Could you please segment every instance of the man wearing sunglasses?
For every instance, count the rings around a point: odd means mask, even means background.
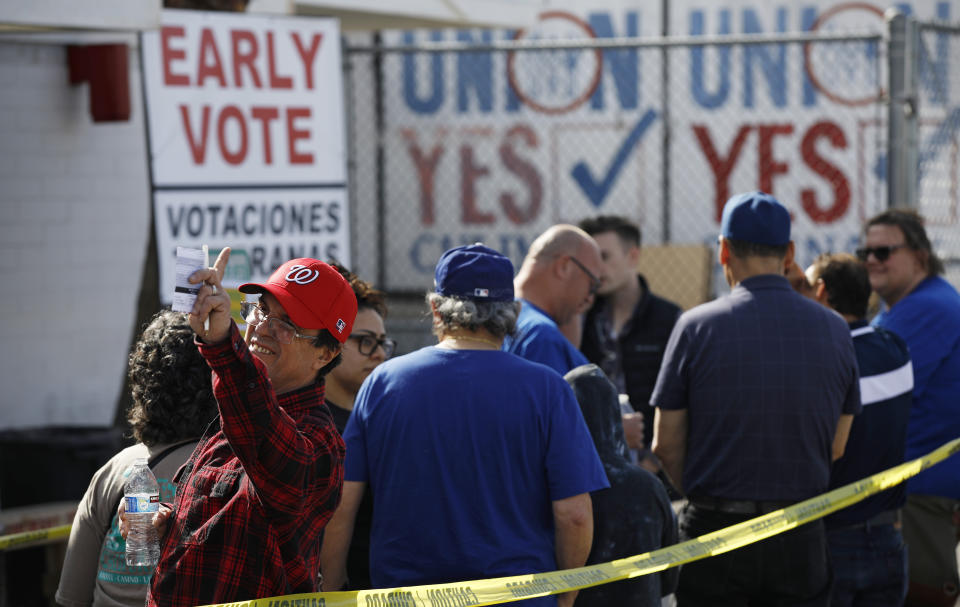
[[[228,603],[284,594],[317,592],[321,533],[340,499],[345,446],[324,403],[324,376],[340,362],[342,345],[351,333],[357,309],[356,299],[347,281],[331,266],[313,259],[295,259],[281,265],[266,282],[240,285],[241,292],[260,295],[259,302],[245,307],[247,328],[243,337],[230,315],[230,299],[221,284],[231,249],[224,248],[213,267],[196,271],[189,281],[202,284],[189,319],[201,353],[213,371],[213,385],[219,411],[189,460],[173,480],[178,483],[174,510],[165,509],[155,524],[161,529],[161,554],[145,604],[180,607],[216,603]]]
[[[516,293],[522,304],[516,334],[505,339],[504,349],[529,360],[547,365],[562,375],[576,367],[588,363],[587,359],[558,328],[567,325],[588,308],[603,281],[604,269],[599,246],[586,232],[573,225],[560,224],[551,227],[534,240],[515,279]]]
[[[865,246],[856,252],[866,266],[872,287],[885,306],[872,323],[902,337],[909,347],[914,369],[914,399],[908,425],[906,456],[908,460],[923,455],[960,435],[960,293],[942,277],[944,266],[933,250],[920,215],[909,209],[890,209],[870,219],[865,226]],[[909,553],[910,582],[906,605],[953,606],[957,600],[960,581],[956,556],[957,532],[956,518],[960,502],[960,458],[954,457],[920,473],[907,483],[907,503],[903,510],[903,534]]]

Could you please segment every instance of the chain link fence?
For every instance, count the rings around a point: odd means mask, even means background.
[[[545,13],[536,27],[519,33],[483,30],[389,31],[348,43],[346,48],[354,266],[390,294],[392,307],[409,301],[409,311],[395,316],[391,329],[412,334],[400,343],[405,351],[430,342],[422,304],[437,258],[448,247],[481,241],[505,253],[518,267],[533,239],[554,222],[574,223],[597,214],[621,214],[640,224],[643,235],[642,269],[653,290],[689,308],[727,289],[713,257],[723,202],[734,193],[756,189],[772,193],[791,210],[798,261],[807,265],[820,253],[854,250],[864,220],[888,206],[889,164],[888,143],[891,69],[898,70],[898,57],[889,56],[889,34],[849,34],[828,10],[803,34],[760,34],[655,38],[597,37],[596,26],[564,12]],[[916,63],[922,94],[918,97],[919,139],[915,173],[920,211],[928,215],[937,245],[957,272],[960,244],[956,228],[958,93],[955,58],[957,29],[938,24],[916,26]]]
[[[919,211],[924,215],[934,247],[945,263],[948,279],[955,285],[960,285],[960,215],[960,120],[960,74],[956,68],[960,63],[960,25],[941,22],[918,22],[915,28],[913,52],[916,68],[912,82],[915,94],[917,116],[915,198]]]

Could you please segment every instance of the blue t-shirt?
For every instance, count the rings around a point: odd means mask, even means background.
[[[913,377],[909,353],[905,342],[898,336],[881,328],[874,328],[862,321],[850,323],[860,376],[860,390],[863,409],[854,419],[843,456],[834,463],[829,488],[836,488],[898,465],[904,461],[907,424],[912,399]],[[884,511],[898,509],[905,501],[905,487],[903,483],[828,516],[825,520],[828,529],[861,523]]]
[[[364,381],[343,437],[347,446],[345,480],[367,482],[375,497],[370,546],[372,583],[377,587],[427,584],[556,570],[552,501],[608,487],[606,476],[577,402],[567,382],[547,368],[500,351],[452,350],[431,346],[383,363]],[[553,596],[538,603],[554,604]]]
[[[857,414],[861,407],[855,354],[848,326],[838,314],[794,292],[784,276],[762,275],[743,280],[730,294],[684,313],[673,329],[650,405],[671,410],[688,409],[688,427],[683,485],[689,495],[734,500],[803,500],[827,490],[832,457],[832,444],[840,413]]]
[[[590,363],[586,358],[559,330],[556,322],[543,311],[527,300],[521,299],[522,306],[518,321],[515,335],[506,337],[503,344],[503,350],[513,353],[526,359],[546,365],[563,375],[576,367]]]
[[[902,337],[908,346],[913,364],[914,390],[907,435],[906,458],[911,459],[922,456],[960,436],[960,294],[940,276],[926,278],[914,290],[888,310],[878,315],[873,321],[873,325],[885,328]],[[954,455],[947,460],[931,467],[908,481],[907,492],[913,494],[936,495],[960,500],[960,456]]]

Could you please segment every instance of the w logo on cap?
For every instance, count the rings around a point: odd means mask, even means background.
[[[343,319],[339,319],[336,321],[336,325],[338,333],[342,333],[344,329],[346,324],[344,320]]]
[[[319,271],[315,269],[311,269],[300,264],[291,266],[285,277],[286,280],[299,284],[304,285],[311,283],[319,277]]]

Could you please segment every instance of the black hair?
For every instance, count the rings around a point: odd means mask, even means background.
[[[321,348],[325,348],[331,351],[335,351],[341,348],[342,344],[326,329],[321,329],[320,332],[311,343],[314,347]],[[318,371],[316,378],[317,383],[322,383],[325,376],[342,362],[342,351],[338,351],[337,355],[328,363]]]
[[[835,310],[841,314],[853,316],[859,319],[866,318],[871,288],[868,272],[863,264],[853,255],[843,253],[837,254],[824,253],[818,256],[813,265],[818,279],[823,281],[826,290],[828,304]]]
[[[130,354],[128,371],[133,402],[127,411],[127,420],[131,426],[134,438],[148,446],[179,441],[200,436],[208,423],[217,416],[218,412],[212,389],[210,369],[194,342],[194,334],[185,315],[168,310],[162,310],[156,314],[145,328]]]
[[[594,217],[581,220],[577,226],[592,236],[608,232],[615,232],[622,242],[628,246],[640,246],[642,238],[640,228],[635,224],[622,216],[608,215],[599,215]]]
[[[374,311],[385,319],[388,311],[385,298],[385,294],[381,291],[373,287],[371,283],[361,279],[354,273],[336,261],[330,260],[327,263],[336,270],[347,280],[354,292],[358,305],[358,311],[364,309],[369,309]]]
[[[749,257],[772,257],[785,258],[789,245],[788,244],[778,245],[772,245],[750,242],[750,241],[731,239],[727,238],[726,240],[729,244],[732,255],[742,259]]]
[[[920,257],[928,276],[942,275],[945,271],[943,262],[934,252],[924,226],[924,218],[914,209],[897,208],[885,211],[869,219],[864,227],[865,231],[875,225],[885,225],[898,227],[904,235],[906,245],[911,249],[920,253]]]

